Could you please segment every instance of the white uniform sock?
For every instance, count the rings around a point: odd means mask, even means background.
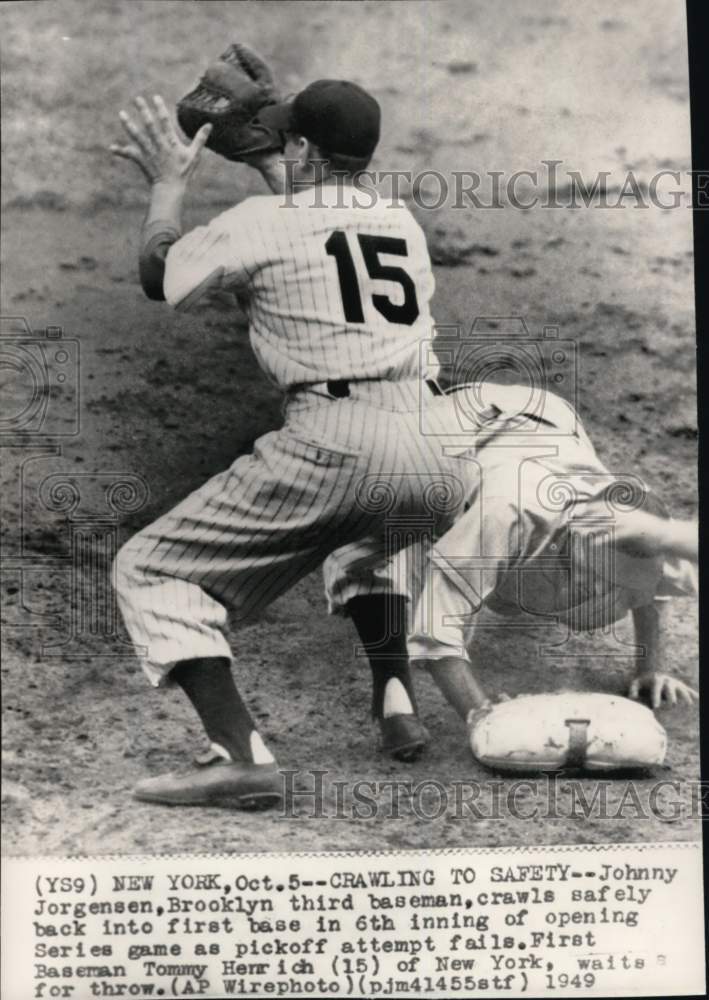
[[[403,714],[414,714],[411,702],[404,686],[398,678],[390,678],[387,683],[385,688],[383,708],[383,718],[388,718],[394,715]]]

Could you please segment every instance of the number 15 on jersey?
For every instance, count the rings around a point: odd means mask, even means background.
[[[380,261],[380,254],[394,255],[406,259],[408,255],[406,240],[402,238],[356,234],[369,278],[391,282],[403,288],[403,302],[397,303],[384,294],[372,294],[371,299],[375,309],[389,322],[411,326],[420,315],[414,282],[403,266],[384,264]],[[361,323],[365,321],[359,280],[346,233],[342,230],[335,230],[325,243],[326,253],[335,258],[345,318],[350,323]]]

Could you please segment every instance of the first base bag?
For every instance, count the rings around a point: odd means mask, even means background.
[[[535,695],[523,695],[481,711],[474,720],[470,732],[472,754],[486,766],[495,770],[523,773],[577,769],[595,772],[607,772],[617,769],[644,769],[664,763],[667,742],[666,733],[649,708],[627,698],[599,693],[561,692]]]

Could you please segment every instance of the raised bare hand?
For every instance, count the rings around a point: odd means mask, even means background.
[[[187,182],[196,168],[200,155],[212,128],[210,124],[204,125],[195,135],[191,143],[187,143],[180,135],[174,124],[162,97],[156,95],[153,99],[153,108],[143,97],[137,97],[134,102],[141,118],[137,122],[123,110],[119,112],[119,118],[131,141],[128,145],[113,144],[109,148],[114,155],[132,161],[137,164],[150,184],[165,182]]]

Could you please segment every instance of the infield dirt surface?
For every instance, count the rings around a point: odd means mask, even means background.
[[[247,450],[255,437],[279,425],[281,403],[252,358],[242,318],[226,296],[185,316],[143,298],[137,276],[138,233],[147,200],[142,179],[130,164],[113,161],[105,148],[119,137],[117,113],[137,92],[160,92],[172,104],[231,39],[248,42],[271,60],[287,93],[325,75],[355,79],[372,90],[383,106],[384,130],[374,169],[543,171],[542,161],[555,159],[588,177],[603,169],[648,180],[658,171],[690,169],[684,11],[678,3],[496,4],[446,0],[441,3],[3,3],[3,316],[24,317],[34,332],[56,326],[81,349],[77,379],[56,396],[45,434],[7,441],[4,496],[4,849],[11,854],[173,853],[376,849],[684,840],[698,837],[697,820],[638,816],[627,802],[616,819],[456,817],[451,809],[432,820],[441,791],[434,783],[397,818],[312,817],[312,803],[296,803],[294,817],[152,807],[132,801],[130,788],[140,777],[188,765],[202,745],[199,725],[177,692],[153,692],[127,648],[92,635],[86,622],[81,643],[61,645],[108,562],[90,566],[72,550],[72,523],[106,515],[105,485],[139,476],[150,490],[143,503],[116,522],[120,542]],[[436,262],[436,322],[469,326],[476,317],[523,317],[535,338],[550,324],[577,345],[579,412],[609,468],[645,476],[679,517],[695,515],[696,416],[691,213],[685,208],[496,209],[454,208],[449,201],[437,211],[417,210]],[[326,616],[320,576],[315,573],[275,603],[259,621],[231,634],[241,688],[281,766],[301,770],[300,784],[312,786],[311,769],[326,771],[323,812],[334,811],[332,781],[431,780],[452,794],[452,782],[491,779],[471,758],[463,728],[424,675],[417,678],[421,711],[433,739],[427,754],[411,766],[381,755],[369,717],[369,674],[348,621]],[[569,687],[623,692],[631,666],[610,637],[578,640],[579,657],[554,660],[539,653],[540,634],[496,626],[484,631],[484,684],[511,694]],[[262,185],[253,172],[206,154],[188,200],[187,224],[201,222]],[[676,707],[658,713],[669,734],[668,770],[637,782],[642,797],[658,777],[690,782],[699,778],[696,711]],[[667,667],[691,684],[697,680],[696,608],[691,600],[677,600],[672,607]],[[82,506],[71,511],[46,501],[46,478],[54,474],[81,485]],[[543,792],[519,791],[520,814],[546,807]],[[609,811],[617,812],[627,788],[621,779],[609,790]],[[62,436],[69,423],[77,399],[78,434]]]

